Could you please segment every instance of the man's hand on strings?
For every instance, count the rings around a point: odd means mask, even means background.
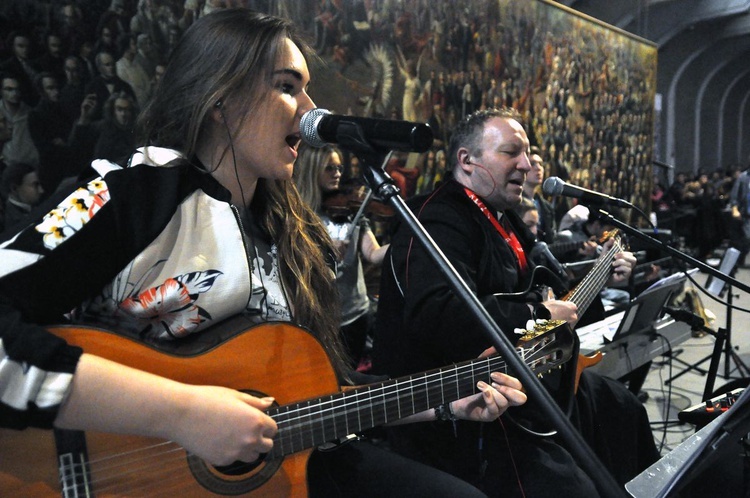
[[[482,381],[478,382],[477,387],[481,392],[458,400],[451,403],[452,412],[457,419],[485,422],[494,421],[511,406],[519,406],[525,403],[527,399],[526,395],[522,390],[521,382],[517,378],[498,372],[494,372],[490,375],[492,383],[488,384]]]

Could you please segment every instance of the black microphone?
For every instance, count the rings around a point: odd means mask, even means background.
[[[543,182],[543,192],[548,195],[560,195],[568,197],[578,198],[583,203],[598,205],[609,205],[629,208],[633,207],[629,202],[601,193],[569,184],[557,177],[550,177]]]
[[[665,305],[664,311],[677,321],[685,323],[691,326],[692,329],[700,329],[704,327],[705,323],[703,318],[687,310],[666,306]]]
[[[554,271],[565,283],[568,279],[568,275],[565,268],[555,257],[550,251],[547,243],[543,241],[537,241],[531,251],[530,256],[532,260],[543,266],[549,265],[550,269]],[[542,259],[546,261],[541,261]]]
[[[346,143],[347,137],[357,140],[361,138],[355,133],[357,126],[360,128],[362,136],[371,147],[386,150],[425,152],[432,146],[433,136],[431,129],[427,124],[404,121],[390,120],[331,114],[329,110],[317,108],[305,113],[301,118],[300,127],[301,138],[308,144],[314,147],[321,147],[328,143]]]

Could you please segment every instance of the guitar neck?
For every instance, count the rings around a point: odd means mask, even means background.
[[[490,383],[490,372],[507,372],[507,364],[499,355],[467,361],[450,366],[395,379],[271,409],[266,412],[277,422],[278,429],[271,455],[279,457],[294,453],[371,428],[389,423],[429,409],[476,393],[476,384],[480,380]],[[533,372],[540,374],[560,365],[571,357],[572,334],[562,325],[544,333],[527,349],[519,348],[519,353]]]
[[[436,406],[474,394],[478,380],[489,381],[491,371],[507,372],[507,365],[498,355],[488,358],[466,362],[457,365],[392,380],[272,409],[267,412],[277,423],[279,429],[271,455],[280,456],[290,454],[381,425],[424,411]]]
[[[554,242],[547,245],[550,251],[554,256],[559,257],[571,251],[576,250],[582,247],[585,240],[575,240],[571,241],[562,241]]]
[[[609,278],[611,271],[611,264],[616,254],[623,250],[620,239],[616,238],[614,244],[604,253],[599,257],[593,267],[584,278],[563,300],[572,302],[576,304],[578,309],[578,316],[582,316],[605,285]]]

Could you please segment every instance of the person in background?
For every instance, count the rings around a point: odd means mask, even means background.
[[[86,43],[90,44],[89,49],[93,47],[91,40],[96,38],[93,26],[89,26],[85,21],[82,9],[77,2],[69,0],[65,0],[55,4],[52,21],[52,26],[61,36],[65,45],[82,57],[85,58],[82,48]]]
[[[515,210],[523,223],[536,239],[538,240],[539,228],[539,215],[537,207],[533,201],[525,197]]]
[[[93,54],[97,54],[102,52],[106,52],[113,55],[113,56],[119,53],[117,30],[105,24],[106,25],[99,25],[97,29],[98,35],[92,49]]]
[[[27,220],[33,207],[39,203],[44,193],[35,167],[25,163],[10,163],[2,174],[2,190],[7,193],[7,200],[5,204],[5,228],[9,229],[16,228]],[[5,229],[0,224],[0,233]]]
[[[100,123],[99,135],[94,148],[94,157],[98,159],[105,159],[119,163],[125,161],[133,153],[136,144],[135,135],[135,118],[138,113],[138,108],[134,98],[126,92],[118,92],[111,95],[104,106],[104,118]]]
[[[130,17],[128,10],[128,3],[124,0],[112,0],[107,10],[100,15],[97,25],[100,27],[108,25],[115,35],[115,39],[119,38],[124,33],[128,32],[130,28]]]
[[[30,107],[35,106],[38,101],[39,96],[34,87],[33,82],[39,70],[31,59],[33,48],[32,44],[33,40],[29,34],[20,30],[15,30],[10,33],[7,38],[7,47],[10,47],[12,54],[10,57],[0,63],[0,72],[14,77],[18,85],[20,93],[19,97],[24,104]]]
[[[524,197],[521,202],[514,210],[518,215],[524,225],[534,237],[535,243],[529,253],[529,259],[538,267],[542,266],[550,270],[551,274],[546,274],[538,278],[539,285],[545,285],[554,293],[550,297],[558,296],[556,297],[564,296],[571,289],[570,280],[571,275],[552,253],[550,248],[547,243],[538,239],[539,229],[539,215],[536,204],[531,200]],[[530,157],[530,161],[533,165],[533,153]]]
[[[9,124],[4,113],[0,112],[0,179],[7,167],[5,159],[2,153],[3,145],[12,138],[12,128]],[[0,234],[4,229],[4,213],[5,203],[8,197],[8,193],[4,189],[0,188]]]
[[[554,241],[556,230],[555,210],[552,204],[543,197],[541,191],[543,182],[545,178],[545,172],[543,160],[540,154],[539,148],[535,146],[530,146],[530,158],[531,169],[526,178],[523,189],[523,197],[532,201],[536,206],[539,219],[539,224],[537,232],[537,239],[550,244]]]
[[[389,245],[381,246],[372,232],[368,218],[364,215],[355,220],[358,209],[348,204],[349,195],[340,190],[343,168],[341,151],[332,146],[314,148],[303,144],[300,148],[295,170],[295,182],[302,198],[320,217],[335,245],[337,258],[336,280],[341,306],[341,334],[355,367],[364,359],[366,342],[371,333],[374,318],[364,276],[363,261],[375,265],[380,265]]]
[[[430,194],[412,199],[410,208],[491,317],[513,345],[519,341],[518,329],[527,329],[529,320],[561,320],[574,324],[579,319],[576,303],[554,299],[543,301],[538,289],[529,287],[535,264],[527,258],[535,239],[513,210],[521,203],[524,180],[531,169],[528,138],[515,110],[493,108],[471,114],[455,127],[448,149],[450,177]],[[540,416],[531,399],[527,406],[508,410],[499,423],[442,422],[388,428],[388,441],[396,451],[466,480],[491,496],[597,496],[595,485],[557,439],[540,435],[551,428],[533,423]],[[407,225],[397,226],[383,265],[373,349],[373,373],[400,376],[475,357],[491,345],[478,320],[471,316]],[[658,458],[645,409],[621,383],[584,371],[570,411],[571,420],[620,484],[624,484]],[[613,258],[609,280],[613,283],[627,281],[636,260],[631,253],[621,251]],[[564,400],[573,392],[553,385],[559,378],[553,372],[544,376],[546,386]]]
[[[80,106],[86,96],[84,91],[85,85],[82,68],[83,62],[76,56],[71,55],[65,58],[63,67],[65,75],[60,92],[60,103],[69,121],[75,121],[80,115]],[[91,95],[95,98],[94,94]]]
[[[34,65],[39,72],[46,72],[53,73],[58,81],[63,81],[65,77],[63,66],[64,65],[65,49],[62,38],[59,34],[53,31],[47,31],[44,35],[45,48],[44,52],[41,56],[34,60]]]
[[[314,213],[301,200],[292,181],[303,114],[316,106],[308,95],[310,51],[288,20],[243,9],[222,9],[197,21],[185,34],[174,53],[155,96],[139,118],[140,148],[125,168],[99,159],[91,165],[101,176],[82,183],[50,202],[21,232],[0,244],[0,426],[8,428],[49,427],[145,435],[171,440],[213,465],[255,461],[272,449],[279,425],[266,411],[275,400],[216,385],[185,384],[88,353],[47,330],[45,326],[62,323],[96,325],[162,348],[180,347],[185,340],[239,314],[249,324],[285,321],[307,328],[328,353],[335,376],[345,383],[349,378],[344,349],[338,338],[339,317],[334,274],[326,262],[333,243]],[[362,441],[344,445],[331,452],[314,451],[307,468],[312,496],[390,496],[415,490],[430,496],[475,496],[479,493],[462,482]],[[441,412],[473,420],[494,420],[509,406],[525,402],[518,380],[496,372],[491,383],[479,382],[476,394],[410,416],[406,422],[434,420]],[[266,359],[251,350],[245,353],[243,369],[264,368]]]
[[[1,95],[0,110],[5,116],[7,122],[13,130],[12,139],[4,144],[2,153],[6,161],[23,162],[35,165],[39,163],[39,154],[32,140],[29,129],[29,116],[31,109],[21,98],[22,92],[21,83],[17,77],[9,73],[0,74]]]
[[[140,108],[145,106],[151,94],[151,78],[136,59],[137,48],[135,35],[126,34],[121,36],[118,40],[120,58],[116,63],[116,73],[121,79],[130,85],[136,96],[136,100]]]
[[[735,181],[730,194],[729,201],[729,205],[731,212],[731,223],[730,239],[740,252],[737,264],[741,267],[747,267],[747,255],[750,250],[750,158],[748,158],[748,163],[746,169],[740,173]]]
[[[36,84],[41,97],[39,103],[29,114],[28,122],[29,132],[35,146],[39,153],[39,178],[46,192],[53,193],[64,178],[75,177],[85,169],[90,158],[96,135],[91,117],[94,105],[90,98],[79,105],[79,115],[74,121],[70,121],[60,102],[60,91],[57,79],[53,73],[43,72],[37,76]]]
[[[136,36],[136,47],[135,62],[143,68],[149,78],[153,78],[155,67],[157,61],[155,52],[156,48],[153,43],[151,37],[147,34],[141,33]]]
[[[131,86],[119,77],[116,73],[115,60],[112,54],[105,52],[98,52],[95,57],[96,68],[99,74],[91,79],[85,88],[85,94],[96,94],[96,107],[93,114],[93,120],[100,120],[103,115],[103,105],[112,94],[122,92],[126,92],[136,99],[135,94]]]
[[[161,79],[164,73],[166,66],[164,63],[158,63],[155,67],[154,77],[150,80],[150,93],[154,92],[156,87]]]

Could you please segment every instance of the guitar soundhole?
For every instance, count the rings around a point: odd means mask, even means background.
[[[236,476],[245,474],[252,471],[254,469],[264,460],[266,455],[262,454],[258,462],[254,463],[250,463],[238,461],[236,461],[229,465],[225,466],[214,466],[215,470],[222,474],[230,476]]]
[[[212,466],[196,456],[188,454],[187,463],[196,481],[208,490],[219,495],[238,495],[250,492],[258,488],[268,481],[279,469],[284,458],[271,458],[263,454],[257,461],[249,463],[238,461],[226,466]],[[261,393],[245,391],[254,396],[262,397],[267,395]]]
[[[197,482],[210,491],[219,495],[238,495],[250,492],[258,488],[268,481],[280,468],[283,459],[260,458],[257,462],[250,463],[238,462],[238,465],[233,464],[229,466],[219,467],[212,466],[194,455],[187,455],[188,465]]]

